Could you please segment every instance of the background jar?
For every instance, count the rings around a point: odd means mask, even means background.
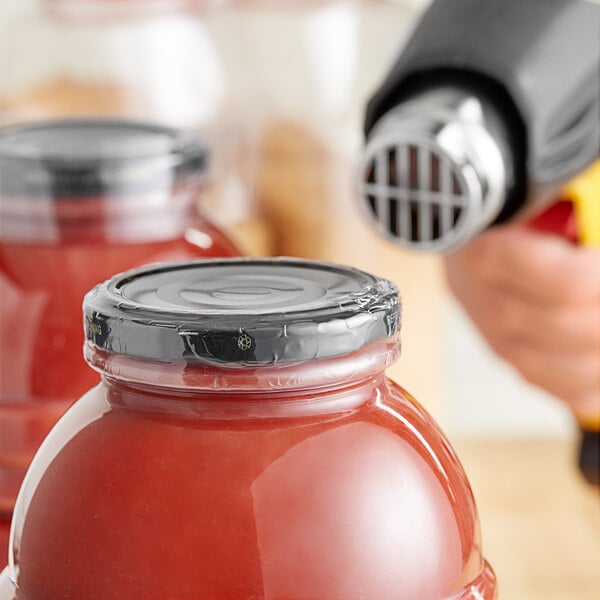
[[[207,148],[199,140],[172,129],[123,120],[82,119],[9,127],[0,130],[0,364],[0,515],[9,518],[21,480],[37,447],[64,410],[98,379],[81,358],[82,331],[80,308],[85,291],[111,274],[150,262],[200,257],[237,255],[237,249],[217,228],[195,216],[194,203],[206,174]]]
[[[402,389],[385,378],[384,371],[398,357],[399,306],[396,288],[389,282],[343,266],[290,259],[270,260],[231,259],[152,266],[118,275],[87,294],[84,306],[87,362],[102,374],[102,383],[88,393],[64,416],[39,450],[20,493],[14,517],[10,566],[0,578],[0,600],[12,600],[15,589],[33,600],[61,597],[93,598],[108,589],[118,597],[245,598],[416,600],[494,600],[496,579],[483,558],[474,500],[459,462],[430,416]]]

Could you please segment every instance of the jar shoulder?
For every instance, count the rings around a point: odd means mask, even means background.
[[[368,400],[351,410],[335,414],[313,414],[272,418],[266,412],[258,416],[241,416],[242,407],[229,406],[234,413],[221,418],[205,418],[191,401],[178,415],[165,412],[165,403],[159,399],[145,411],[119,406],[111,397],[111,389],[103,383],[90,390],[70,409],[51,433],[37,455],[26,483],[26,498],[30,501],[35,489],[51,467],[55,488],[62,495],[61,479],[69,480],[69,485],[98,486],[106,478],[121,482],[121,488],[134,495],[148,493],[169,481],[177,492],[190,487],[198,490],[198,480],[204,487],[249,490],[272,474],[272,487],[304,485],[317,489],[335,474],[347,482],[339,489],[378,488],[377,481],[400,486],[404,491],[399,504],[412,502],[419,494],[452,512],[461,520],[461,528],[477,537],[477,516],[471,489],[459,459],[431,416],[400,385],[385,379]],[[92,466],[99,477],[90,480],[87,474]]]

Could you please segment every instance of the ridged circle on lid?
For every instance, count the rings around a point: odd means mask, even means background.
[[[372,342],[396,336],[399,326],[398,289],[388,281],[352,268],[328,263],[285,258],[281,259],[225,259],[153,265],[121,274],[98,286],[86,296],[84,307],[87,341],[96,347],[110,353],[145,359],[168,361],[182,359],[211,363],[262,364],[298,361],[349,354]]]

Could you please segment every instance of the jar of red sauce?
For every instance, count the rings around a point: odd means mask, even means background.
[[[490,600],[496,597],[495,576],[483,558],[475,502],[459,461],[433,420],[407,392],[385,377],[385,368],[399,357],[399,306],[397,290],[392,283],[351,268],[297,259],[226,259],[151,266],[121,274],[95,288],[85,297],[86,360],[103,378],[66,413],[40,448],[21,489],[14,515],[9,566],[0,577],[0,600],[28,600],[116,598],[202,600]]]
[[[59,417],[83,392],[98,381],[98,375],[88,368],[81,356],[81,305],[85,292],[114,273],[150,262],[205,257],[238,255],[236,248],[212,225],[194,216],[195,199],[206,176],[207,150],[201,142],[173,129],[124,120],[89,119],[46,122],[0,129],[0,518],[9,518],[22,479],[36,449]]]

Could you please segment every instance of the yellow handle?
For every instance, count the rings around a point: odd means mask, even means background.
[[[566,185],[563,191],[565,198],[573,202],[580,243],[585,246],[600,247],[600,159]]]
[[[587,169],[567,184],[563,190],[563,196],[573,203],[577,225],[579,241],[583,246],[594,247],[600,247],[600,160],[598,160]],[[577,415],[577,420],[583,429],[589,431],[600,431],[600,413],[591,415]]]

